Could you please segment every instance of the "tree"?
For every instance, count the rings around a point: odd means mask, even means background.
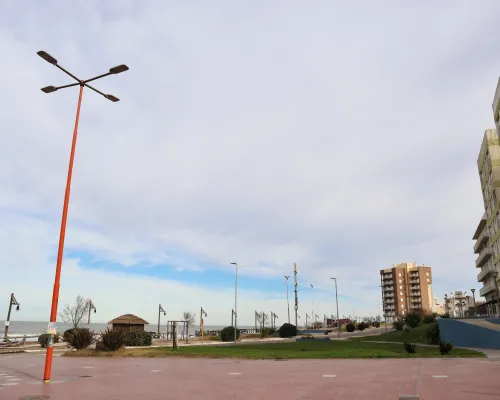
[[[186,321],[187,331],[186,333],[187,337],[188,339],[189,337],[189,331],[190,327],[194,325],[195,321],[195,313],[187,312],[183,312],[183,320]],[[184,330],[183,332],[183,338],[184,336]]]
[[[73,328],[79,328],[83,324],[82,319],[88,314],[90,303],[87,299],[84,299],[80,294],[76,298],[75,303],[65,305],[63,310],[58,314],[65,323],[73,324]]]

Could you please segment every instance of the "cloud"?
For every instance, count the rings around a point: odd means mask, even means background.
[[[72,88],[45,96],[38,88],[72,81],[34,54],[44,48],[63,65],[86,79],[122,62],[130,65],[130,71],[98,81],[95,86],[122,99],[116,105],[89,91],[84,92],[66,241],[68,253],[86,255],[72,268],[86,278],[75,279],[75,292],[90,291],[89,279],[122,279],[123,291],[112,292],[118,302],[126,299],[135,279],[147,279],[137,292],[138,299],[153,291],[154,279],[126,275],[128,266],[153,265],[200,273],[200,280],[179,283],[179,302],[202,299],[203,271],[233,272],[228,261],[239,261],[242,277],[276,281],[276,294],[284,273],[289,274],[294,260],[299,265],[302,282],[315,282],[326,289],[329,276],[338,276],[342,295],[358,308],[378,305],[378,270],[399,261],[416,261],[433,267],[436,294],[477,286],[471,237],[482,212],[476,161],[484,130],[492,125],[491,103],[498,77],[498,44],[494,0],[473,6],[468,2],[421,3],[417,6],[387,1],[384,7],[366,2],[355,4],[316,2],[306,7],[297,2],[236,3],[220,1],[209,5],[166,2],[83,2],[73,5],[50,1],[41,6],[35,2],[9,6],[0,19],[0,54],[8,54],[8,61],[0,65],[2,122],[0,156],[0,221],[3,228],[0,254],[3,291],[13,290],[11,273],[36,277],[28,282],[33,303],[42,299],[53,283],[40,277],[52,275],[77,94]],[[103,271],[88,270],[87,259],[100,261]],[[121,273],[106,271],[106,262],[124,266]],[[204,288],[203,296],[217,296],[219,291]],[[161,277],[159,291],[172,285]],[[119,311],[107,305],[110,314]]]

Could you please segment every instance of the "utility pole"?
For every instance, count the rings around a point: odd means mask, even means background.
[[[306,312],[306,322],[305,327],[307,330],[308,324],[308,320],[309,316]]]
[[[232,310],[231,321],[231,326],[235,326],[234,325],[233,321],[235,313],[233,308]]]
[[[203,308],[204,307],[201,307],[200,314],[200,329],[201,333],[202,343],[204,342],[204,315],[206,318],[207,314]],[[188,331],[188,335],[189,337],[189,333]]]
[[[295,313],[295,325],[297,328],[298,320],[298,292],[297,273],[297,266],[295,262],[294,265],[294,284],[295,290],[294,288],[295,300],[295,307],[294,305]]]

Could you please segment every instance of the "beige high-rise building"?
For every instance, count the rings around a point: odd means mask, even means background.
[[[421,310],[425,312],[431,313],[433,307],[432,298],[432,274],[431,267],[425,266],[418,266],[414,263],[404,263],[392,265],[392,268],[380,270],[380,274],[384,314],[389,321],[401,317],[410,311]]]
[[[475,264],[480,270],[477,276],[478,282],[482,282],[483,286],[480,290],[479,294],[484,297],[489,304],[496,302],[498,298],[500,247],[500,151],[500,78],[492,106],[496,129],[487,129],[482,142],[477,162],[485,211],[477,227],[473,237],[476,242],[474,246],[474,252],[478,254]]]

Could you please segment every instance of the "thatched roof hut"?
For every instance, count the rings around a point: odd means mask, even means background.
[[[107,324],[111,324],[113,330],[136,331],[144,331],[144,326],[150,324],[143,319],[132,314],[125,314],[114,319]]]

